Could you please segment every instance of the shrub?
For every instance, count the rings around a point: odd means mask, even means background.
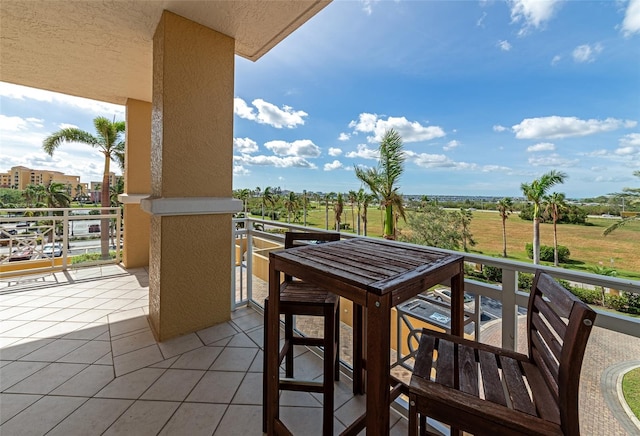
[[[502,270],[501,268],[485,265],[483,268],[483,274],[486,279],[493,282],[498,282],[498,283],[502,282]]]
[[[640,294],[636,293],[627,292],[623,292],[623,294],[627,300],[627,306],[624,311],[633,314],[640,314]]]
[[[625,311],[628,307],[628,300],[625,294],[620,294],[622,295],[605,294],[605,306],[609,308],[613,309],[617,311]]]
[[[595,289],[587,289],[575,287],[572,287],[571,292],[584,302],[588,304],[600,304],[602,296],[600,291]]]
[[[547,262],[554,262],[554,250],[551,246],[541,245],[540,250],[540,260]],[[559,262],[564,263],[568,262],[570,255],[570,251],[567,246],[558,245],[558,258]],[[528,242],[525,247],[528,256],[531,260],[533,257],[533,244]]]
[[[518,276],[518,288],[523,291],[530,292],[533,285],[533,281],[534,275],[530,273],[519,273]]]

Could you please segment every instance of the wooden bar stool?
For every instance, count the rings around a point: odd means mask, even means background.
[[[286,275],[280,287],[280,298],[279,313],[285,315],[285,344],[279,352],[279,363],[285,362],[285,378],[279,379],[279,390],[285,390],[323,393],[323,435],[333,435],[334,386],[333,382],[339,380],[340,370],[339,350],[340,326],[340,298],[327,290]],[[324,365],[322,382],[294,379],[294,345],[321,346],[324,350]],[[324,333],[322,338],[312,337],[298,337],[293,334],[293,315],[324,317]],[[339,233],[315,233],[287,232],[285,236],[285,249],[293,248],[312,241],[321,242],[339,241],[340,237]],[[265,325],[264,347],[265,369],[267,352],[275,352],[267,342],[266,326],[270,321],[268,317],[268,297],[265,301],[264,321]],[[263,377],[263,431],[266,431],[266,377]]]

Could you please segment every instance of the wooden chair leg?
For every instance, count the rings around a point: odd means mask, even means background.
[[[289,344],[286,355],[285,360],[285,369],[286,377],[292,378],[294,373],[294,348],[292,338],[293,340],[293,316],[289,314],[285,314],[285,343]]]
[[[408,436],[417,436],[418,434],[417,409],[415,405],[415,398],[412,394],[409,397],[409,407],[408,416],[409,420],[408,425]]]

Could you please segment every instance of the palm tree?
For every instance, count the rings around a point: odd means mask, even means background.
[[[269,186],[267,186],[262,193],[261,202],[261,208],[262,218],[264,221],[265,215],[265,208],[268,204],[273,206],[274,202],[274,194],[272,188]]]
[[[613,277],[617,275],[617,271],[615,269],[604,266],[601,261],[599,264],[590,266],[589,269],[592,272],[596,274],[606,276]],[[604,308],[606,306],[605,291],[605,286],[599,286],[601,294],[601,304]]]
[[[476,242],[473,238],[473,236],[470,231],[470,224],[473,217],[473,213],[468,209],[460,209],[457,217],[461,228],[461,234],[463,245],[463,250],[468,253],[468,246],[475,246]]]
[[[251,190],[249,189],[241,189],[234,192],[234,197],[238,198],[239,199],[243,202],[243,210],[246,217],[247,211],[247,204],[248,200],[251,196]]]
[[[325,194],[324,198],[325,206],[325,229],[328,230],[328,218],[329,202],[332,201],[335,196],[335,192],[331,192],[326,194]]]
[[[567,204],[565,200],[565,194],[554,192],[552,194],[544,197],[546,212],[551,215],[553,223],[554,245],[554,266],[559,266],[557,237],[557,223],[563,211],[567,209]]]
[[[286,208],[287,212],[287,223],[290,223],[290,217],[292,212],[294,212],[294,218],[295,216],[295,211],[297,210],[298,206],[298,199],[296,195],[293,191],[291,191],[284,201],[284,207]]]
[[[399,215],[406,220],[403,203],[403,199],[396,185],[403,171],[405,157],[403,151],[403,145],[401,136],[392,128],[384,133],[382,140],[379,147],[379,160],[377,168],[366,169],[355,167],[355,173],[357,178],[368,186],[370,190],[380,198],[381,204],[385,209],[384,231],[383,236],[387,239],[395,239],[393,208],[395,207]]]
[[[48,136],[43,142],[43,150],[52,157],[54,151],[64,142],[74,142],[86,144],[98,150],[105,156],[101,196],[102,213],[106,214],[110,205],[109,184],[110,163],[112,159],[122,165],[125,148],[125,143],[122,136],[125,131],[125,121],[111,121],[104,117],[97,117],[93,120],[96,131],[96,136],[77,128],[64,128]],[[103,259],[109,258],[108,223],[108,218],[103,218],[101,229],[101,250]]]
[[[354,204],[356,203],[357,199],[357,192],[351,189],[348,193],[348,200],[351,206],[352,224],[351,223],[352,229],[355,229],[355,221]]]
[[[509,197],[505,197],[497,202],[497,209],[501,217],[502,221],[503,243],[503,257],[507,257],[506,221],[508,217],[513,211],[513,200]]]
[[[565,173],[554,170],[544,174],[538,179],[533,180],[530,184],[524,183],[521,184],[521,189],[525,197],[532,202],[534,207],[533,214],[533,260],[534,264],[539,264],[540,248],[540,240],[539,229],[541,209],[541,203],[547,191],[556,184],[563,183],[567,176]]]
[[[84,185],[80,183],[78,183],[75,188],[76,190],[76,200],[78,200],[81,202],[84,195]]]
[[[361,216],[363,224],[363,235],[367,237],[367,224],[368,220],[367,217],[367,213],[370,202],[377,200],[377,197],[373,194],[365,193],[362,200],[362,212]]]
[[[623,188],[623,192],[616,195],[623,198],[623,202],[626,197],[628,203],[635,203],[640,201],[640,188]],[[622,220],[616,222],[608,227],[603,231],[603,235],[606,236],[620,227],[625,225],[631,221],[640,220],[640,213],[633,216],[623,217]],[[634,171],[633,175],[640,178],[640,170]]]
[[[65,208],[69,207],[71,199],[64,184],[55,182],[52,182],[44,187],[45,191],[45,200],[47,208]]]
[[[336,203],[334,204],[335,222],[336,231],[340,232],[341,226],[341,220],[344,207],[344,202],[342,193],[338,193]]]
[[[357,235],[360,235],[361,231],[361,216],[362,206],[364,201],[364,197],[366,194],[363,188],[360,188],[356,195],[357,217]]]

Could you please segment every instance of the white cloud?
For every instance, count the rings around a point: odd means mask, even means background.
[[[535,28],[535,29],[543,27],[545,23],[553,17],[560,4],[560,0],[547,0],[543,1],[537,0],[510,0],[509,3],[511,10],[512,23],[522,23],[522,27],[519,32],[520,36],[526,35],[530,29]]]
[[[498,132],[502,132],[508,130],[510,130],[506,127],[501,125],[494,125],[493,127],[493,131]]]
[[[500,40],[499,42],[498,40],[497,46],[503,51],[510,51],[512,47],[512,45],[506,40]]]
[[[233,175],[235,176],[239,176],[246,175],[250,174],[250,171],[245,168],[241,165],[234,165],[233,168]]]
[[[346,141],[350,139],[350,135],[351,134],[342,132],[342,133],[339,134],[338,140],[341,141]]]
[[[293,156],[284,157],[260,155],[256,156],[246,155],[237,156],[234,156],[234,165],[272,166],[279,168],[289,168],[291,167],[302,168],[317,169],[316,165],[301,157]]]
[[[259,148],[257,143],[253,140],[247,137],[243,138],[233,138],[233,150],[241,153],[246,154],[257,152]]]
[[[504,166],[496,165],[486,165],[481,168],[482,173],[483,172],[491,173],[498,172],[504,172],[502,173],[510,172],[512,169],[508,167]]]
[[[236,97],[234,100],[234,113],[242,118],[255,121],[261,124],[266,124],[276,128],[293,128],[299,125],[304,125],[305,121],[304,119],[308,114],[303,111],[295,111],[292,107],[285,105],[279,108],[277,106],[262,99],[256,99],[252,101],[252,105],[256,108],[249,107],[243,99]]]
[[[551,64],[553,66],[557,65],[560,61],[563,58],[559,55],[555,55],[552,59]]]
[[[633,133],[626,135],[619,140],[620,146],[613,152],[617,155],[622,156],[636,156],[640,157],[640,133]]]
[[[354,128],[356,132],[373,133],[373,136],[366,137],[369,142],[380,142],[384,133],[388,130],[393,128],[402,136],[403,142],[407,143],[414,142],[426,141],[445,136],[445,133],[441,127],[437,126],[424,126],[417,122],[410,122],[404,117],[388,117],[386,120],[379,118],[377,114],[360,113],[358,121],[351,121],[349,127]]]
[[[624,36],[629,37],[636,33],[640,33],[640,0],[630,0],[629,2],[621,28]]]
[[[97,116],[115,115],[116,119],[124,119],[125,115],[125,107],[123,106],[77,97],[23,86],[0,82],[0,97],[21,100],[32,100],[49,103],[53,103],[83,110]]]
[[[330,147],[328,150],[328,154],[333,157],[341,155],[343,152],[340,148],[336,148]]]
[[[449,141],[444,147],[443,145],[443,150],[448,151],[457,147],[461,145],[461,143],[460,142],[456,140],[451,140],[453,141]]]
[[[334,161],[330,163],[326,163],[324,166],[324,171],[330,171],[342,168],[344,166],[343,165],[340,161],[336,160],[334,160]]]
[[[485,27],[484,22],[487,16],[487,14],[488,13],[484,12],[483,13],[479,19],[477,20],[476,25],[478,27],[484,28]]]
[[[533,152],[550,151],[554,151],[556,146],[552,143],[544,142],[543,143],[539,143],[528,147],[526,152]]]
[[[24,131],[28,130],[30,124],[28,120],[24,118],[16,116],[8,116],[0,114],[0,129],[4,131],[9,131],[13,132]]]
[[[242,118],[255,121],[256,119],[256,115],[254,109],[248,106],[244,100],[240,98],[236,97],[234,100],[234,114],[235,114]]]
[[[421,167],[428,168],[441,168],[464,169],[472,170],[473,169],[477,169],[477,165],[464,162],[456,162],[442,154],[438,154],[416,153],[412,151],[404,151],[408,161],[412,162]]]
[[[572,159],[574,160],[563,158],[559,155],[554,153],[548,156],[540,157],[529,157],[528,162],[533,166],[559,167],[572,167],[576,166],[580,161],[576,159]]]
[[[61,123],[58,125],[59,129],[74,128],[80,128],[76,125],[67,123]]]
[[[376,159],[378,159],[379,155],[378,149],[372,149],[368,148],[366,144],[357,144],[357,151],[348,152],[345,157],[353,158]]]
[[[608,118],[604,120],[598,120],[594,119],[584,120],[572,117],[548,116],[550,117],[529,118],[525,119],[520,123],[512,126],[517,138],[522,139],[557,139],[561,138],[585,136],[602,132],[610,131],[622,128],[631,128],[637,125],[636,121]]]
[[[572,54],[574,61],[578,63],[590,63],[595,61],[596,56],[602,52],[603,48],[600,43],[596,43],[593,47],[588,44],[581,45],[575,48]]]
[[[362,9],[367,15],[371,15],[373,11],[373,5],[380,0],[360,0],[362,4]]]
[[[275,140],[264,143],[264,146],[275,154],[281,156],[295,156],[309,158],[318,157],[321,153],[321,149],[310,140],[304,139],[302,140],[296,140],[290,143],[282,140]]]

